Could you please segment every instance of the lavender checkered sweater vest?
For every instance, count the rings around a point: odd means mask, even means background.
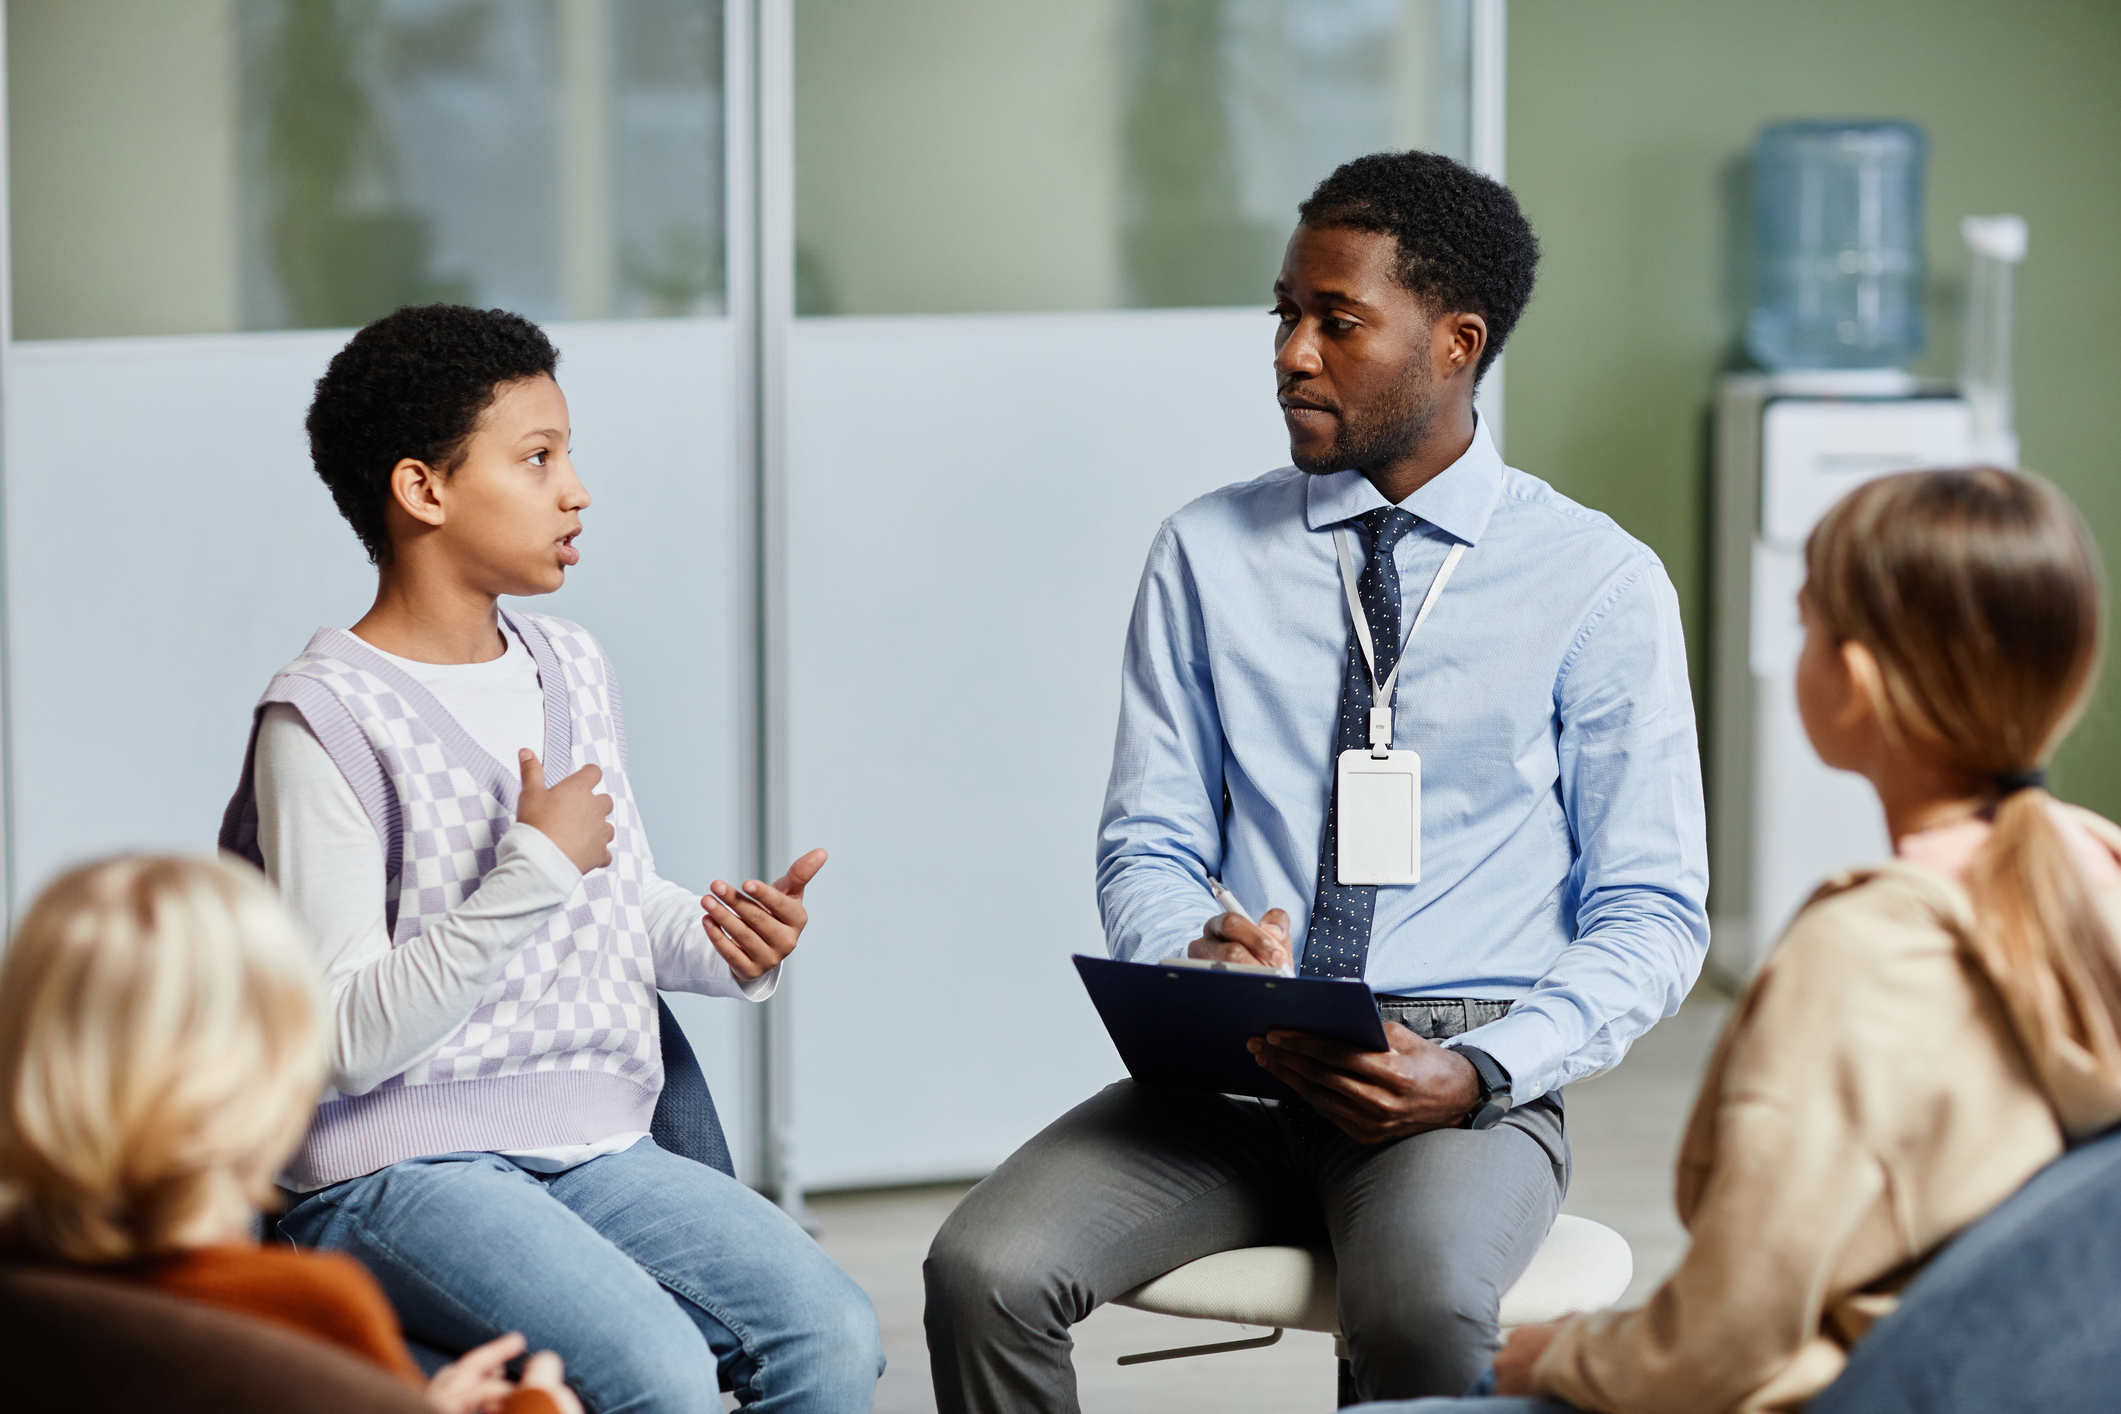
[[[545,699],[545,771],[551,782],[593,762],[613,796],[611,864],[585,876],[570,899],[531,936],[465,1022],[432,1055],[363,1096],[328,1091],[286,1174],[303,1188],[343,1181],[412,1157],[452,1152],[514,1150],[593,1142],[613,1134],[648,1130],[662,1080],[653,962],[641,901],[643,838],[629,783],[618,691],[608,660],[590,634],[564,619],[506,612],[502,615],[536,659]],[[259,703],[295,706],[353,787],[385,845],[387,911],[394,946],[403,944],[474,892],[495,863],[498,843],[515,818],[520,768],[491,759],[420,683],[345,631],[322,628],[301,656],[274,677]],[[223,821],[221,846],[262,865],[254,788],[255,722],[240,785]]]

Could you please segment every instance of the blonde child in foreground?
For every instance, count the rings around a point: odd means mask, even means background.
[[[342,1254],[259,1247],[250,1237],[254,1218],[308,1122],[326,1072],[321,999],[308,949],[265,879],[243,866],[179,858],[122,858],[73,870],[46,889],[27,914],[0,964],[0,1235],[12,1259],[87,1265],[191,1300],[294,1327],[422,1384],[391,1309],[366,1269]],[[425,1383],[426,1401],[442,1413],[582,1414],[555,1354],[542,1352],[529,1358],[518,1384],[502,1368],[524,1350],[521,1335],[506,1335],[472,1351]]]
[[[2099,655],[2101,586],[2095,549],[2070,505],[2040,480],[1987,469],[1903,474],[1869,483],[1839,503],[1809,538],[1797,700],[1810,741],[1827,764],[1864,775],[1877,790],[1897,858],[1826,882],[1798,915],[1734,1013],[1706,1074],[1681,1150],[1676,1200],[1691,1246],[1646,1307],[1516,1330],[1495,1362],[1495,1392],[1511,1398],[1362,1406],[1373,1411],[1729,1411],[1795,1411],[1834,1380],[1859,1341],[1928,1258],[2074,1142],[2121,1121],[2121,827],[2050,797],[2040,769],[2085,704]]]

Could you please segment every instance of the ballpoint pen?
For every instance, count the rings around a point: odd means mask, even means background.
[[[1217,879],[1210,877],[1207,882],[1216,901],[1227,913],[1236,915],[1248,923],[1258,926],[1257,922],[1230,891]],[[1294,975],[1293,958],[1276,970],[1286,975]]]
[[[1218,879],[1210,878],[1207,883],[1217,903],[1228,913],[1234,914],[1250,923],[1257,923],[1232,893]]]

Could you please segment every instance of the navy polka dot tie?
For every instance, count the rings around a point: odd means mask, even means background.
[[[1337,881],[1337,761],[1340,753],[1368,747],[1368,713],[1373,703],[1373,685],[1353,628],[1350,623],[1334,760],[1336,767],[1319,860],[1318,879],[1301,969],[1302,975],[1361,979],[1364,975],[1374,913],[1376,886],[1341,885]],[[1377,658],[1377,678],[1388,676],[1400,653],[1401,593],[1393,551],[1418,522],[1412,514],[1396,507],[1379,507],[1357,518],[1369,538],[1369,552],[1357,583],[1358,598],[1365,609]]]

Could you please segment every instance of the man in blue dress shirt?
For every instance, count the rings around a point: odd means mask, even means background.
[[[1304,203],[1276,285],[1276,374],[1295,465],[1203,496],[1164,522],[1151,546],[1127,644],[1119,728],[1096,860],[1110,953],[1143,962],[1185,954],[1366,979],[1386,1013],[1391,1051],[1372,1055],[1309,1036],[1276,1032],[1252,1044],[1259,1061],[1302,1099],[1275,1103],[1122,1081],[1055,1121],[970,1194],[939,1233],[926,1268],[932,1373],[942,1412],[1076,1409],[1069,1327],[1108,1299],[1215,1250],[1272,1243],[1332,1246],[1357,1391],[1365,1398],[1461,1393],[1499,1346],[1498,1303],[1541,1244],[1568,1184],[1561,1087],[1618,1062],[1634,1039],[1681,1004],[1707,951],[1705,814],[1679,607],[1661,562],[1613,522],[1503,463],[1475,410],[1475,390],[1530,296],[1538,245],[1508,189],[1442,157],[1404,152],[1346,163]],[[1419,753],[1418,883],[1346,884],[1337,859],[1376,825],[1374,808],[1339,819],[1338,758]],[[1217,876],[1260,922],[1218,908],[1208,878]]]

